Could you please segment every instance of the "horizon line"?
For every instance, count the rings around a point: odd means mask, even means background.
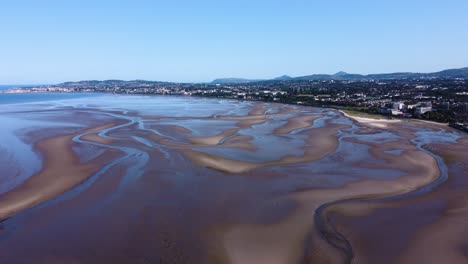
[[[50,83],[43,83],[39,82],[35,83],[0,83],[0,86],[22,86],[45,85],[55,85],[70,82],[97,81],[127,81],[125,82],[134,81],[141,81],[164,82],[170,83],[193,84],[197,84],[210,83],[216,80],[221,79],[242,79],[256,81],[264,81],[273,80],[280,77],[287,76],[293,78],[297,78],[314,75],[328,75],[332,76],[339,73],[343,73],[353,75],[359,75],[366,76],[370,75],[387,74],[409,73],[420,74],[426,74],[435,73],[448,70],[453,70],[468,69],[468,65],[464,67],[455,67],[447,68],[435,71],[426,72],[414,71],[397,71],[391,72],[369,73],[352,73],[345,71],[341,70],[334,73],[313,73],[304,75],[292,76],[288,74],[283,74],[275,77],[267,78],[257,78],[235,77],[221,77],[215,78],[209,81],[167,81],[152,79],[145,79],[141,78],[131,79],[106,78],[98,79],[88,79],[84,78],[79,80],[70,80],[58,82]]]

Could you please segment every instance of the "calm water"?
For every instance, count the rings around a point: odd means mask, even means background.
[[[12,88],[28,87],[35,86],[40,86],[38,85],[29,85],[25,84],[11,85],[1,85],[0,83],[0,91],[5,90]]]
[[[74,99],[88,97],[93,97],[100,96],[100,94],[82,93],[30,93],[26,94],[0,94],[0,105],[9,104],[27,103],[47,101],[53,101],[69,99]],[[5,90],[9,88],[3,89]]]
[[[19,110],[52,109],[58,107],[63,107],[96,108],[106,110],[115,110],[136,112],[142,114],[176,117],[207,117],[220,114],[227,115],[245,115],[250,111],[248,107],[253,102],[244,102],[233,100],[225,100],[193,97],[173,96],[154,96],[132,95],[122,95],[91,93],[41,93],[36,94],[0,94],[0,113],[2,113]]]

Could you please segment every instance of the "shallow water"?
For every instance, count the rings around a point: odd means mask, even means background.
[[[430,144],[454,144],[467,135],[452,130],[405,124],[405,129],[374,129],[372,133],[360,133],[362,126],[332,110],[254,102],[185,97],[121,95],[52,94],[48,95],[30,94],[10,97],[0,94],[0,117],[3,124],[0,134],[0,162],[0,203],[12,188],[23,190],[21,185],[43,168],[44,154],[34,147],[44,139],[61,135],[74,135],[71,150],[81,163],[102,163],[99,169],[79,185],[18,214],[3,222],[0,227],[0,261],[37,261],[41,263],[80,261],[87,263],[111,262],[120,263],[171,261],[175,263],[224,263],[219,259],[230,259],[225,250],[247,253],[242,245],[264,246],[265,252],[274,252],[276,245],[285,242],[301,245],[298,255],[315,251],[300,243],[322,234],[311,225],[329,207],[360,200],[364,196],[381,200],[403,199],[430,192],[444,181],[435,181],[407,190],[405,177],[424,178],[407,166],[412,164],[421,170],[432,169],[430,162],[422,163],[412,160],[408,153],[417,154],[436,163],[441,173],[447,176],[444,160],[421,147]],[[295,129],[284,135],[275,134],[275,130],[287,124],[289,119],[311,114],[324,114],[307,127]],[[381,181],[383,186],[397,186],[410,195],[397,195],[382,191],[377,184],[357,192],[348,186],[375,180]],[[253,118],[264,121],[248,126],[239,125],[254,108],[261,104],[265,114]],[[232,132],[219,142],[202,144],[189,143],[191,138],[216,136],[227,131]],[[304,232],[280,237],[289,231],[280,225],[290,222],[302,228]],[[232,248],[225,238],[234,229],[242,246]],[[88,132],[82,130],[107,124],[111,126]],[[318,243],[334,244],[322,237]],[[251,231],[242,231],[246,226],[255,228]],[[259,233],[247,239],[257,228]],[[307,198],[296,198],[303,193]],[[329,228],[333,223],[323,222]],[[285,252],[296,257],[297,253]],[[228,141],[237,138],[235,143]]]

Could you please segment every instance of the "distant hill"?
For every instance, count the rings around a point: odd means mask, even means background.
[[[214,84],[233,84],[250,83],[254,82],[271,81],[286,81],[296,79],[292,77],[287,75],[282,75],[284,76],[277,77],[273,79],[255,79],[235,78],[224,78],[216,79],[210,83]]]
[[[273,80],[282,81],[295,79],[293,77],[286,75],[284,75],[273,79]]]
[[[347,72],[341,71],[337,73],[333,75],[333,76],[337,77],[349,75]]]
[[[316,74],[304,76],[295,77],[291,77],[286,75],[272,79],[268,80],[254,80],[239,78],[232,78],[218,79],[213,81],[212,83],[226,84],[227,83],[246,83],[262,81],[277,81],[300,80],[368,80],[372,79],[377,80],[404,79],[433,78],[461,78],[468,79],[468,67],[464,68],[456,69],[450,69],[437,72],[429,73],[423,73],[401,72],[393,73],[371,74],[366,75],[358,74],[352,74],[342,71],[332,75],[328,74]]]
[[[236,84],[271,81],[283,82],[298,80],[378,80],[405,79],[436,78],[459,78],[468,79],[468,67],[457,69],[449,69],[437,72],[429,73],[422,73],[400,72],[394,73],[372,74],[365,75],[359,74],[353,74],[342,71],[332,74],[317,74],[295,77],[285,75],[271,79],[257,79],[235,78],[222,78],[212,81],[211,84]],[[84,80],[86,81],[71,82],[67,82],[57,85],[60,86],[73,88],[76,87],[91,87],[104,86],[108,87],[117,86],[134,86],[138,87],[151,86],[158,86],[168,84],[174,84],[174,82],[161,82],[157,81],[135,80],[126,81],[122,80],[105,80],[101,81],[97,80]]]
[[[293,80],[321,80],[336,79],[340,79],[343,77],[341,76],[334,77],[333,75],[323,74],[314,74],[312,75],[302,76],[293,78]]]
[[[458,69],[451,69],[440,71],[441,72],[432,73],[433,77],[455,78],[467,78],[468,76],[468,67],[464,68]]]
[[[216,79],[213,81],[211,82],[214,84],[233,84],[248,83],[253,82],[262,81],[264,80],[256,80],[240,78],[219,78],[221,79]]]

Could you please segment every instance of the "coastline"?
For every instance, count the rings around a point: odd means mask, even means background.
[[[446,129],[455,129],[450,126],[449,127],[449,123],[443,123],[432,121],[420,119],[411,118],[403,119],[388,119],[378,118],[362,117],[353,115],[345,112],[341,110],[337,110],[345,116],[361,124],[368,125],[377,128],[388,128],[388,125],[406,121],[407,122],[413,122],[418,123],[418,122],[445,128]],[[465,132],[465,131],[458,129],[456,129],[456,131]]]
[[[377,128],[386,128],[388,124],[405,120],[413,121],[422,122],[435,125],[449,126],[449,123],[444,123],[433,121],[413,118],[401,119],[395,118],[397,119],[376,118],[359,116],[348,113],[338,108],[331,106],[323,106],[323,108],[329,108],[339,112],[348,117],[360,123],[365,124]],[[247,99],[229,98],[215,98],[208,96],[189,95],[173,94],[157,94],[133,93],[131,94],[123,94],[121,95],[150,96],[177,96],[201,98],[214,99],[234,100],[239,101],[246,101],[266,103],[277,103],[285,105],[293,105],[315,107],[319,107],[321,106],[308,105],[294,104],[278,102],[268,102],[260,100]],[[43,91],[15,91],[1,90],[0,94],[22,95],[27,94],[45,94],[43,95],[52,94],[62,95],[79,94],[102,95],[111,94],[115,93],[101,92],[87,92],[75,91],[71,92],[65,91],[51,91],[47,92]],[[262,112],[262,109],[254,109],[251,114],[254,115],[258,115],[259,119],[263,117],[260,113]],[[225,120],[242,120],[242,117],[226,117]],[[464,130],[456,129],[462,131]]]
[[[386,119],[378,119],[362,117],[351,115],[341,110],[337,110],[339,112],[345,116],[361,124],[368,125],[372,127],[379,128],[388,128],[388,125],[391,124],[400,123],[401,121],[402,120]]]

